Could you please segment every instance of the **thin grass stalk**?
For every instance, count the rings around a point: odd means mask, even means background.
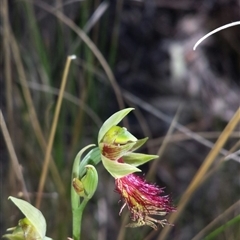
[[[26,186],[22,172],[20,166],[12,141],[3,116],[2,111],[1,109],[0,112],[0,127],[1,127],[4,139],[9,153],[12,165],[12,168],[15,173],[15,175],[14,175],[20,183],[21,185],[24,198],[28,201],[30,201],[30,200]]]
[[[177,132],[173,134],[172,134],[169,140],[170,144],[171,143],[179,142],[191,139],[191,137],[186,135],[182,133]],[[221,133],[222,132],[215,131],[217,132],[194,132],[197,134],[207,139],[215,139],[219,137]],[[153,147],[160,145],[164,141],[165,137],[160,137],[153,139],[149,139],[148,141],[150,146]],[[239,139],[239,132],[235,131],[234,131],[229,138],[235,138]]]
[[[217,217],[205,227],[195,236],[191,239],[194,240],[199,240],[203,238],[206,233],[210,231],[216,224],[223,220],[229,215],[235,212],[235,211],[239,211],[240,207],[240,200],[239,200],[233,204],[221,214]]]
[[[171,124],[172,120],[172,118],[168,116],[150,104],[139,98],[135,96],[129,92],[125,90],[122,90],[122,91],[124,98],[137,105],[154,116],[162,120],[167,123]],[[179,123],[176,123],[175,125],[176,129],[198,142],[207,147],[212,149],[214,147],[214,143],[206,139],[200,135],[195,132],[191,131],[191,130],[184,126]],[[221,150],[220,148],[220,153],[225,156],[226,154],[227,156],[228,152],[226,149],[222,148]]]
[[[119,34],[120,22],[120,18],[122,10],[123,4],[123,0],[118,0],[116,3],[116,10],[114,22],[113,27],[112,37],[110,45],[111,46],[109,60],[110,65],[113,69],[117,55],[118,43]]]
[[[84,86],[80,91],[81,101],[87,103],[88,98],[90,98],[96,95],[90,90],[92,90],[93,80],[93,76],[92,72],[88,71],[87,72],[85,68],[83,68],[83,86]],[[84,116],[85,111],[81,108],[79,108],[77,116],[75,119],[73,131],[71,148],[71,152],[74,152],[79,140],[79,136],[83,135],[79,133],[83,132]],[[90,31],[87,28],[87,32],[85,26],[87,25],[91,10],[91,1],[85,1],[82,5],[82,11],[80,25],[86,32],[86,34]],[[82,52],[86,59],[87,65],[93,65],[93,57],[92,53],[89,48],[88,49],[86,45],[80,45],[81,41],[79,41],[78,44],[81,48]]]
[[[151,166],[147,174],[147,179],[152,180],[153,180],[153,178],[156,174],[157,169],[157,165],[158,165],[164,152],[165,151],[167,146],[169,142],[169,140],[175,128],[175,126],[177,122],[179,115],[179,114],[181,107],[179,107],[169,128],[162,144],[157,153],[157,154],[159,157],[159,158],[152,162],[151,165]]]
[[[61,12],[57,11],[51,6],[41,1],[37,1],[39,2],[35,2],[36,5],[42,8],[46,11],[49,12],[59,18],[70,28],[75,32],[90,49],[98,60],[101,65],[103,68],[111,84],[116,96],[117,101],[119,105],[119,108],[122,109],[124,108],[124,103],[120,89],[117,83],[113,73],[107,62],[100,51],[87,35],[69,18],[62,14]],[[123,119],[125,127],[128,127],[127,117]]]
[[[14,121],[13,112],[13,100],[12,96],[13,90],[12,81],[11,60],[10,43],[9,22],[9,16],[8,11],[9,13],[8,5],[8,1],[4,0],[2,4],[2,8],[1,9],[2,13],[3,25],[3,36],[4,56],[4,73],[6,81],[6,94],[7,112],[7,116],[9,129],[10,135],[13,133],[13,129],[14,125],[13,126]]]
[[[240,121],[240,108],[239,108],[225,128],[206,158],[198,171],[189,185],[187,189],[183,194],[178,205],[177,212],[170,215],[169,220],[170,223],[175,223],[181,215],[185,207],[190,200],[192,196],[199,186],[201,179],[203,179],[217,156],[232,132]],[[159,235],[157,239],[162,240],[166,239],[171,229],[172,228],[164,228],[162,232]]]
[[[24,98],[26,102],[27,107],[30,120],[30,122],[32,126],[38,142],[44,153],[47,145],[42,131],[38,119],[33,102],[29,89],[27,86],[27,80],[22,61],[20,55],[20,53],[17,42],[11,30],[11,28],[9,28],[10,34],[10,43],[12,52],[14,52],[13,56],[15,61],[20,82],[23,87],[22,89]],[[52,173],[53,177],[53,180],[57,187],[58,191],[59,192],[61,196],[65,194],[65,190],[64,185],[57,169],[54,161],[51,161],[50,169]]]
[[[84,112],[84,111],[82,107],[79,107],[79,109],[75,118],[74,126],[73,128],[72,135],[72,139],[70,152],[73,153],[74,153],[76,147],[79,140],[79,135],[81,138],[81,134],[83,125],[84,118],[83,120]],[[85,84],[84,84],[83,88],[81,88],[80,98],[79,101],[80,101],[86,105],[87,105],[86,101],[87,97],[87,88]]]
[[[208,171],[203,179],[200,180],[202,181],[198,184],[201,185],[209,179],[220,167],[225,161],[226,163],[226,158],[224,157],[222,157],[218,162],[212,169]],[[229,150],[229,154],[234,152],[235,150],[240,148],[240,140]]]
[[[226,229],[231,226],[238,223],[238,227],[239,226],[240,220],[240,214],[238,215],[224,224],[213,231],[203,239],[206,240],[213,240],[217,239],[217,236]],[[227,239],[233,239],[233,235],[232,237],[229,237],[229,234]]]
[[[68,56],[64,70],[64,71],[59,94],[56,107],[52,124],[50,132],[49,139],[43,164],[43,167],[40,179],[37,196],[36,205],[37,208],[40,208],[43,190],[45,184],[48,171],[49,165],[51,159],[50,157],[52,149],[54,139],[56,131],[57,124],[59,116],[63,98],[63,96],[66,84],[71,61],[76,58],[74,57],[76,56]]]
[[[99,24],[97,21],[95,25],[93,28],[93,38],[92,36],[93,41],[95,44],[96,45],[98,41],[99,37]],[[98,7],[100,3],[100,2],[99,0],[95,0],[94,3],[94,8],[95,12]]]
[[[130,104],[128,105],[136,109],[135,110],[134,112],[133,112],[137,119],[141,129],[142,129],[143,133],[144,136],[148,136],[149,139],[153,138],[152,137],[152,133],[147,122],[145,116],[144,118],[144,114],[135,106]],[[151,151],[151,147],[148,143],[148,141],[144,144],[146,144],[146,147],[148,151],[148,153],[149,153],[153,152]]]
[[[77,97],[76,97],[71,94],[67,92],[64,92],[64,99],[77,106],[78,106],[83,109],[86,113],[93,121],[98,128],[100,128],[102,124],[102,122],[101,120],[95,112]],[[47,93],[58,96],[59,94],[59,89],[51,87],[51,86],[35,83],[30,83],[29,82],[28,87],[37,91],[41,91]]]
[[[45,48],[44,44],[42,40],[41,34],[39,30],[39,27],[37,23],[33,7],[33,3],[34,2],[30,1],[31,2],[25,1],[25,7],[27,14],[26,13],[28,20],[29,28],[31,29],[32,33],[30,37],[32,38],[33,44],[35,47],[38,55],[46,73],[45,75],[49,78],[51,71],[50,64],[48,59],[47,52]]]

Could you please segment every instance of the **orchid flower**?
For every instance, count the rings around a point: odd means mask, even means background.
[[[137,167],[151,160],[158,158],[158,155],[153,155],[137,153],[134,152],[146,142],[148,138],[141,139],[139,140],[134,136],[125,128],[117,125],[133,108],[126,108],[114,114],[108,119],[104,123],[99,132],[98,139],[98,143],[101,154],[101,158],[104,166],[109,173],[115,178],[116,191],[120,194],[124,202],[124,203],[120,211],[120,215],[125,205],[129,209],[132,222],[127,225],[129,227],[137,227],[147,225],[156,230],[159,224],[162,226],[169,224],[166,219],[160,220],[153,217],[154,216],[165,216],[167,213],[175,211],[175,209],[170,202],[169,196],[162,196],[163,192],[163,189],[153,184],[148,183],[142,178],[133,173],[140,172],[142,171]]]

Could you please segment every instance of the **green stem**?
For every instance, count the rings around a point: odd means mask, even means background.
[[[86,205],[88,201],[87,197],[86,199],[85,197],[84,199],[80,205],[77,209],[72,209],[73,219],[73,239],[76,240],[80,240],[81,238],[81,232],[82,218],[83,212]]]
[[[73,224],[72,222],[73,230],[72,228],[73,234],[73,239],[76,240],[80,240],[81,228],[81,224],[83,211],[87,203],[88,199],[85,199],[85,197],[81,203],[80,202],[80,198],[76,192],[75,191],[72,185],[73,178],[79,178],[79,167],[81,159],[82,154],[89,148],[95,145],[93,144],[87,146],[80,151],[75,158],[73,165],[72,171],[71,188],[71,200],[73,219]]]

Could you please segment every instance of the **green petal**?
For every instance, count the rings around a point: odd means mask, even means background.
[[[13,197],[10,196],[9,198],[21,211],[25,216],[32,224],[35,228],[42,240],[45,236],[46,232],[46,221],[42,213],[38,209],[34,207],[29,203],[23,200]]]
[[[116,126],[130,111],[134,110],[134,108],[128,108],[121,110],[117,112],[107,119],[103,124],[99,131],[98,138],[98,143],[100,143],[102,139],[107,132],[112,126]]]
[[[101,154],[102,161],[104,166],[109,173],[115,178],[120,178],[132,173],[137,172],[141,172],[141,170],[135,167],[125,163],[120,163],[116,161],[111,160],[107,158],[102,155]]]
[[[136,167],[141,165],[151,160],[155,159],[159,157],[158,155],[153,155],[137,153],[127,153],[127,154],[123,156],[124,162],[133,166],[137,166]]]

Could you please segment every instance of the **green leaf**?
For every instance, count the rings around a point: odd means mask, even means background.
[[[32,224],[35,228],[37,232],[41,238],[42,240],[45,236],[46,232],[46,221],[42,213],[38,209],[34,207],[29,203],[23,200],[10,196],[9,198],[20,210]]]
[[[153,155],[137,153],[132,153],[130,152],[123,156],[124,162],[131,165],[136,166],[136,167],[141,165],[151,160],[155,159],[159,157],[158,155]]]
[[[98,143],[100,143],[102,139],[107,132],[110,128],[117,125],[130,111],[134,110],[134,108],[128,108],[121,110],[117,112],[107,119],[103,124],[99,131],[98,138]]]
[[[104,166],[109,173],[115,178],[120,178],[132,173],[137,172],[141,172],[141,170],[135,167],[125,163],[120,163],[116,161],[113,161],[107,158],[102,155],[101,154],[102,161]]]

